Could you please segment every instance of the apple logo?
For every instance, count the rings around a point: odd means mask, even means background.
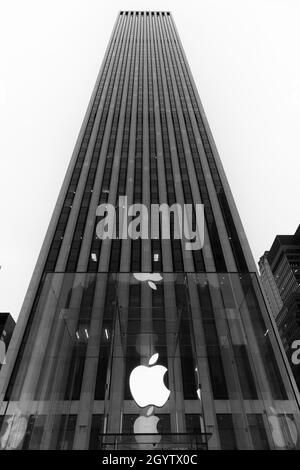
[[[149,287],[153,290],[157,290],[157,287],[155,283],[153,282],[158,282],[162,280],[164,278],[158,273],[133,273],[134,278],[139,281],[143,282],[147,281]]]
[[[134,425],[134,431],[136,442],[140,444],[150,444],[154,445],[159,443],[162,435],[158,434],[157,425],[159,421],[158,417],[153,415],[153,405],[147,411],[146,416],[140,416],[135,420]]]
[[[149,367],[147,366],[141,365],[134,368],[129,377],[129,382],[130,390],[134,400],[139,407],[144,407],[150,405],[161,407],[165,404],[169,397],[170,391],[164,384],[163,379],[164,375],[167,370],[167,368],[161,365],[153,365],[158,361],[159,354],[155,353],[149,360]]]

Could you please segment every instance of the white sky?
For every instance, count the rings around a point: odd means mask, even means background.
[[[118,10],[172,10],[212,130],[256,261],[263,252],[269,248],[276,234],[293,233],[300,222],[299,197],[300,164],[299,151],[300,121],[300,75],[299,56],[300,34],[300,2],[296,0],[188,0],[182,1],[52,0],[1,1],[0,2],[0,119],[1,141],[0,174],[0,266],[0,311],[8,311],[17,318],[59,191]]]

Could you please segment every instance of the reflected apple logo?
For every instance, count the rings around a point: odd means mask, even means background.
[[[158,417],[152,414],[154,409],[152,405],[147,411],[146,416],[140,416],[135,420],[134,425],[134,431],[136,442],[140,444],[150,444],[154,445],[159,443],[161,440],[161,436],[158,432],[157,426],[159,421]]]
[[[147,282],[149,287],[153,290],[157,290],[157,287],[155,283],[161,281],[163,278],[160,273],[133,273],[134,278],[139,281],[143,282]]]
[[[168,369],[161,365],[153,365],[158,361],[159,354],[155,353],[149,360],[149,366],[140,365],[131,372],[129,379],[130,390],[134,400],[138,406],[142,408],[146,406],[151,405],[158,407],[162,407],[168,399],[171,391],[164,385],[163,378]]]

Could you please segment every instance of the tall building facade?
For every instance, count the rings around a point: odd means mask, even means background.
[[[124,11],[119,13],[73,154],[24,302],[1,375],[0,411],[2,423],[1,448],[44,449],[288,449],[298,447],[299,413],[299,397],[288,363],[262,296],[253,259],[172,17],[169,12],[136,12]],[[184,240],[174,236],[175,218],[164,210],[162,219],[170,221],[170,237],[163,237],[160,232],[152,237],[99,237],[100,205],[115,207],[120,211],[141,203],[150,211],[154,203],[170,207],[176,203],[182,208],[186,204],[204,204],[204,244],[202,249],[188,250]]]
[[[300,224],[294,235],[277,235],[269,251],[264,254],[259,263],[262,284],[264,288],[277,324],[279,332],[293,372],[298,388],[300,388],[300,375],[299,364],[293,362],[292,358],[295,351],[294,342],[300,340]]]

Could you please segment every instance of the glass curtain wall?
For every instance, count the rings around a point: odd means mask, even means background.
[[[135,448],[188,449],[220,448],[225,449],[298,449],[298,408],[291,385],[285,387],[282,378],[288,375],[280,353],[276,358],[273,351],[279,351],[276,338],[265,307],[255,273],[52,273],[44,276],[43,286],[32,325],[23,351],[22,366],[12,376],[1,410],[0,444],[2,449],[131,449]]]

